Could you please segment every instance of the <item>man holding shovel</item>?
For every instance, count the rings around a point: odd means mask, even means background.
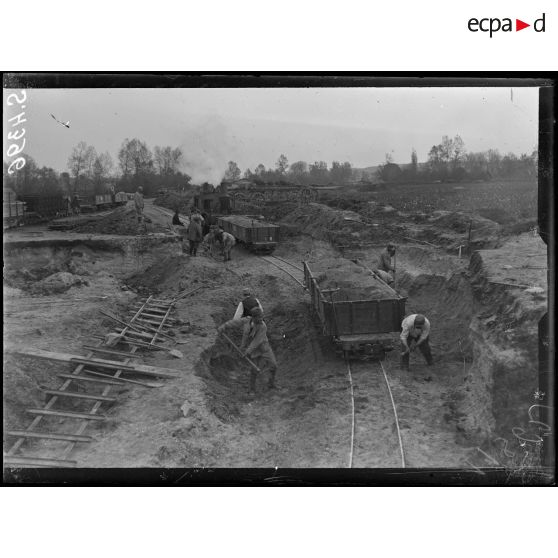
[[[238,320],[230,320],[218,328],[219,332],[224,334],[224,330],[231,324],[243,323],[243,334],[241,346],[239,349],[225,334],[225,338],[247,359],[251,366],[249,393],[255,393],[256,387],[256,379],[259,371],[269,372],[268,388],[272,390],[275,386],[275,378],[277,367],[277,363],[267,337],[267,327],[263,319],[263,311],[258,307],[254,307],[251,312],[251,317]]]
[[[429,367],[433,364],[433,359],[429,342],[430,326],[430,322],[424,315],[418,314],[411,314],[404,319],[401,325],[401,333],[400,337],[402,349],[401,358],[401,363],[402,369],[408,371],[409,369],[410,352],[416,347],[420,350]]]

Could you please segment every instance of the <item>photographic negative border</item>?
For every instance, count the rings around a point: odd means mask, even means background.
[[[489,468],[476,470],[454,469],[254,469],[10,469],[4,469],[4,483],[30,485],[151,485],[256,486],[389,486],[412,485],[416,486],[487,485],[546,485],[555,483],[556,447],[554,437],[556,404],[555,381],[555,183],[554,172],[556,125],[555,119],[556,91],[555,73],[541,72],[417,73],[385,72],[373,73],[270,73],[260,72],[238,73],[180,73],[158,72],[134,73],[61,73],[10,73],[3,76],[3,88],[180,88],[185,87],[208,88],[233,87],[237,88],[370,87],[539,87],[539,179],[538,210],[539,234],[547,245],[549,298],[547,316],[541,320],[540,330],[539,389],[550,395],[554,410],[545,409],[543,422],[551,426],[553,435],[545,447],[545,466],[542,470],[532,471],[527,480],[524,476],[511,477],[504,468]]]

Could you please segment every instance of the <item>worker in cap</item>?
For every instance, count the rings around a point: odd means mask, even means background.
[[[396,247],[393,243],[389,243],[384,251],[379,256],[375,272],[384,282],[391,284],[394,282],[395,270],[395,259]]]
[[[433,362],[430,345],[429,346],[430,323],[428,319],[423,314],[411,314],[402,321],[400,338],[402,347],[401,359],[402,369],[409,371],[410,352],[417,346],[420,351],[430,367]]]
[[[233,319],[236,320],[240,319],[244,317],[250,317],[252,309],[258,307],[263,313],[263,308],[260,302],[253,294],[250,288],[244,288],[242,291],[242,299],[239,303],[235,312]]]
[[[249,358],[258,368],[262,372],[269,374],[268,384],[268,388],[271,389],[275,387],[275,378],[277,367],[277,363],[273,352],[267,337],[267,327],[263,319],[263,312],[260,307],[256,307],[251,310],[251,316],[243,318],[239,320],[230,320],[219,327],[217,331],[222,332],[230,326],[235,326],[242,324],[243,331],[242,340],[240,348],[244,356]],[[251,368],[249,383],[249,393],[255,393],[256,387],[256,381],[258,373],[255,369]]]

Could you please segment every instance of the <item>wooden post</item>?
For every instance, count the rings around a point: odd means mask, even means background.
[[[468,234],[468,240],[467,247],[468,253],[470,256],[471,252],[471,237],[472,223],[472,219],[470,219]]]

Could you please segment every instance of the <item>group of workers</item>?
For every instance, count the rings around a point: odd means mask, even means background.
[[[178,232],[182,236],[180,229],[186,229],[186,237],[189,243],[189,256],[196,256],[200,243],[204,242],[213,257],[217,243],[220,245],[224,261],[230,261],[232,249],[236,243],[234,236],[215,225],[211,226],[207,223],[207,217],[205,217],[195,208],[193,208],[187,225],[182,222],[177,209],[175,211],[172,222]]]
[[[267,336],[267,330],[262,305],[250,289],[244,288],[243,297],[237,308],[233,318],[220,326],[217,331],[224,333],[229,328],[242,326],[242,341],[239,349],[244,357],[249,361],[251,368],[249,384],[249,392],[254,394],[256,387],[256,380],[259,372],[265,373],[269,376],[267,388],[274,389],[277,366],[277,362]],[[209,226],[206,218],[198,210],[193,208],[187,226],[181,220],[177,209],[173,214],[172,225],[186,230],[186,237],[189,242],[189,255],[196,257],[200,243],[204,242],[212,252],[217,242],[221,245],[224,261],[231,261],[231,251],[236,242],[234,236],[217,226]],[[409,371],[410,354],[417,347],[430,367],[434,363],[429,342],[430,328],[430,321],[423,314],[411,314],[402,321],[400,337],[401,347],[401,366],[404,371]],[[395,280],[396,264],[395,260],[396,246],[391,242],[380,255],[376,267],[373,271],[374,275],[391,287]],[[139,225],[144,224],[143,211],[144,206],[143,189],[139,187],[133,199]]]
[[[236,310],[232,319],[219,326],[218,332],[223,333],[230,328],[242,326],[242,341],[239,349],[243,357],[247,358],[251,367],[249,386],[249,393],[255,392],[258,373],[268,374],[268,389],[275,389],[275,380],[277,368],[277,362],[267,336],[267,328],[261,303],[250,289],[246,288],[243,291],[243,297]],[[402,320],[400,338],[402,350],[401,355],[401,369],[409,372],[410,353],[418,348],[429,367],[434,363],[429,342],[430,330],[430,322],[423,314],[411,314]],[[428,376],[425,380],[430,381],[432,377]]]

